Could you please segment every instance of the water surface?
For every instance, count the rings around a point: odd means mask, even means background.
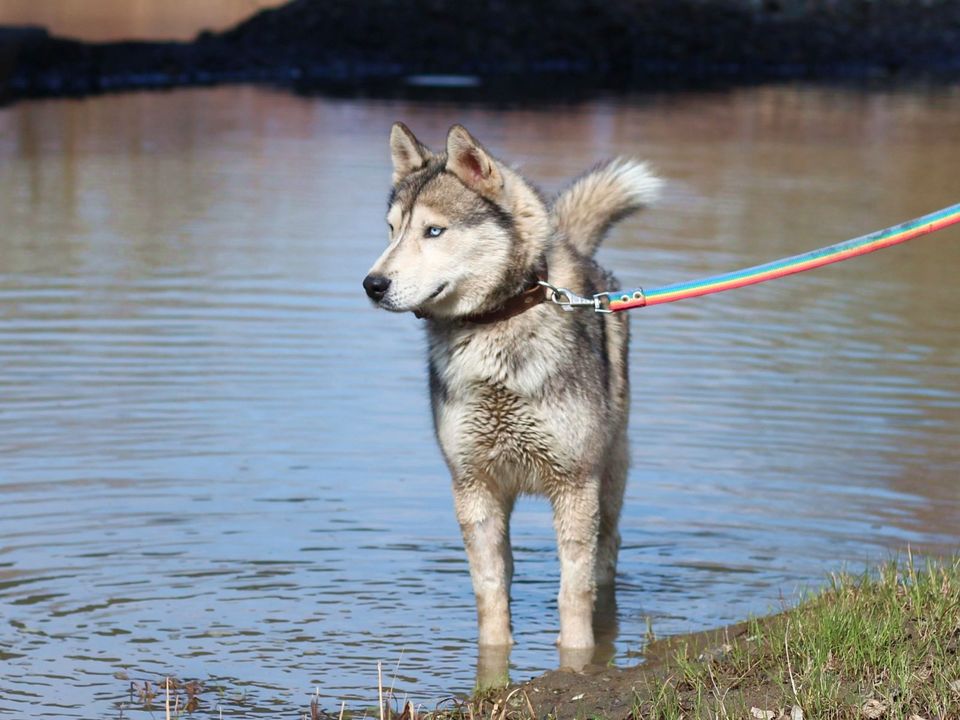
[[[427,703],[473,687],[476,660],[473,597],[444,467],[430,430],[421,329],[417,320],[370,309],[359,282],[384,244],[389,124],[399,118],[434,145],[457,120],[551,191],[600,158],[624,152],[650,158],[670,182],[662,205],[620,227],[601,255],[627,284],[657,285],[754,264],[877,229],[943,207],[960,199],[960,92],[870,93],[792,87],[659,96],[531,110],[507,110],[392,102],[304,99],[260,89],[236,87],[26,103],[0,111],[0,712],[13,717],[114,717],[127,702],[126,682],[171,674],[225,688],[222,698],[208,692],[201,717],[220,701],[226,717],[298,716],[316,687],[328,708],[374,704],[378,659],[402,693]],[[844,565],[857,569],[907,545],[929,554],[956,550],[960,536],[960,288],[960,232],[954,229],[852,262],[755,288],[633,313],[631,458],[613,636],[601,652],[622,664],[634,662],[650,617],[658,635],[704,629],[763,613]],[[557,564],[547,502],[530,498],[515,513],[516,578],[511,676],[519,680],[555,666]],[[123,715],[150,717],[134,704]]]

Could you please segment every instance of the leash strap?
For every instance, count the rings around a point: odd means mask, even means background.
[[[550,300],[570,311],[576,307],[591,307],[598,312],[614,312],[677,301],[725,291],[772,280],[856,257],[901,243],[942,229],[960,222],[960,203],[892,227],[812,251],[749,268],[696,280],[672,284],[649,290],[615,291],[599,293],[589,298],[583,298],[563,288],[556,288],[545,283],[551,291]]]

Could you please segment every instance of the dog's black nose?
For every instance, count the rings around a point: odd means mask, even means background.
[[[363,286],[368,296],[375,301],[379,302],[385,295],[391,283],[390,279],[382,275],[371,274],[366,276],[363,282]]]

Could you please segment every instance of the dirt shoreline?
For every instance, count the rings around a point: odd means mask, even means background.
[[[561,669],[474,701],[467,717],[504,718],[512,713],[514,720],[603,718],[607,720],[669,720],[713,718],[758,718],[762,720],[798,720],[829,717],[835,720],[891,719],[952,720],[960,716],[960,559],[928,561],[922,566],[909,556],[904,563],[889,562],[873,573],[833,576],[828,586],[781,613],[709,631],[669,638],[645,648],[646,663],[628,669],[594,668],[581,675]]]
[[[165,88],[223,83],[261,83],[307,92],[413,96],[432,87],[446,98],[517,99],[576,95],[604,90],[636,90],[750,83],[793,78],[836,81],[955,82],[960,76],[960,3],[937,0],[799,2],[795,1],[653,0],[639,4],[628,0],[558,0],[545,8],[535,3],[478,5],[437,0],[368,0],[364,2],[297,0],[263,11],[223,33],[202,32],[191,42],[126,42],[92,43],[50,36],[44,28],[0,28],[0,101],[49,96],[75,96],[139,88]]]
[[[632,714],[636,700],[643,697],[654,684],[664,682],[677,672],[670,662],[676,652],[684,647],[695,657],[710,661],[722,658],[733,642],[747,639],[751,626],[751,621],[743,621],[728,626],[704,631],[671,636],[651,642],[643,651],[643,663],[628,667],[589,665],[582,672],[564,668],[550,671],[522,683],[513,683],[504,689],[485,694],[484,703],[507,703],[508,709],[514,709],[537,718],[549,716],[558,720],[578,720],[584,718],[602,717],[606,720],[619,720]],[[767,693],[759,692],[753,700],[758,704],[769,700]],[[781,615],[772,615],[759,620],[762,625],[776,621]]]

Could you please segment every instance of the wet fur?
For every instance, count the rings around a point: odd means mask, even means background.
[[[501,322],[483,325],[460,319],[494,309],[522,290],[537,264],[545,257],[551,282],[586,296],[617,287],[615,279],[591,258],[611,224],[653,200],[660,183],[642,163],[622,159],[603,164],[582,176],[550,203],[523,177],[495,159],[461,126],[452,127],[443,153],[432,153],[399,122],[390,133],[394,175],[387,219],[393,227],[390,245],[370,272],[390,279],[390,289],[378,304],[393,311],[417,311],[427,318],[430,390],[436,434],[452,477],[455,509],[467,551],[478,609],[479,641],[483,646],[511,644],[509,591],[513,570],[508,521],[519,494],[545,495],[552,504],[561,567],[559,645],[568,648],[593,647],[592,610],[597,587],[613,583],[620,540],[617,529],[628,463],[626,431],[629,395],[627,368],[627,316],[565,311],[547,302]],[[443,222],[442,236],[426,238],[426,228]]]

